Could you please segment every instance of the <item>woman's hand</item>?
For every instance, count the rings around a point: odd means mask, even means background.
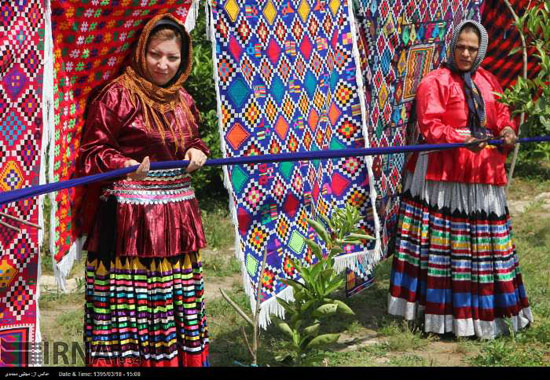
[[[503,138],[503,142],[502,146],[507,147],[513,147],[516,143],[518,139],[518,138],[515,132],[511,127],[507,126],[501,131],[500,136],[501,137]]]
[[[203,166],[207,158],[207,156],[200,150],[195,148],[191,148],[189,149],[188,149],[185,155],[184,160],[189,160],[189,164],[185,171],[188,173],[190,173],[198,169]]]
[[[487,145],[487,141],[482,141],[480,142],[466,147],[466,148],[475,153],[477,153],[484,149]],[[468,136],[464,141],[465,144],[475,143],[478,139],[472,136]]]
[[[148,156],[146,156],[143,160],[141,164],[135,160],[132,159],[125,161],[124,166],[125,168],[130,166],[139,165],[139,166],[136,171],[128,174],[126,178],[130,180],[138,181],[143,179],[147,176],[148,172],[150,169],[150,161]]]

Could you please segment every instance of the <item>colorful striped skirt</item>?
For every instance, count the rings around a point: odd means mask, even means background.
[[[408,173],[405,178],[399,215],[398,230],[391,275],[388,308],[389,313],[410,320],[418,319],[424,326],[424,331],[441,334],[453,333],[457,336],[475,336],[483,338],[492,338],[508,332],[507,318],[514,331],[526,327],[533,319],[523,283],[515,247],[511,238],[511,224],[506,202],[505,189],[501,186],[431,181],[424,180],[426,171],[427,156],[420,156],[414,174]]]
[[[190,181],[190,177],[181,170],[151,171],[143,181],[123,180],[116,182],[106,189],[96,217],[96,223],[87,243],[88,254],[86,272],[85,341],[87,364],[93,366],[138,366],[143,367],[176,366],[199,366],[208,365],[208,335],[204,302],[204,286],[199,248],[203,247],[205,242],[198,207]]]
[[[85,339],[87,366],[136,366],[143,367],[166,366],[201,366],[208,365],[208,337],[203,295],[204,289],[200,256],[199,252],[164,258],[118,257],[108,260],[93,252],[88,252],[86,272]]]

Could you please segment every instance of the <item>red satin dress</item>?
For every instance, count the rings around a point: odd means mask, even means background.
[[[86,298],[84,322],[86,354],[86,364],[90,366],[207,366],[209,341],[204,300],[204,284],[199,250],[206,245],[198,204],[191,183],[191,176],[180,169],[150,171],[145,179],[138,181],[122,179],[103,184],[96,214],[84,249],[88,251],[86,267]],[[81,147],[79,165],[81,176],[122,168],[129,158],[140,162],[148,155],[151,161],[182,160],[187,150],[192,147],[209,154],[209,150],[199,137],[197,123],[193,121],[183,128],[185,146],[178,150],[167,125],[162,127],[166,133],[164,140],[156,128],[145,128],[142,106],[139,102],[134,106],[130,100],[128,90],[117,83],[111,83],[90,106]],[[182,88],[181,93],[195,119],[199,121],[199,114],[191,97]],[[180,107],[166,114],[166,120],[176,126],[175,118],[184,118],[186,114]],[[90,213],[83,218],[93,218]]]
[[[140,162],[148,155],[151,161],[183,160],[186,151],[190,148],[196,148],[208,155],[210,150],[199,137],[197,122],[192,122],[189,129],[184,129],[185,145],[176,152],[176,145],[166,126],[166,134],[164,141],[157,128],[145,129],[141,105],[132,106],[127,89],[117,83],[113,83],[90,105],[79,156],[79,168],[81,176],[96,174],[124,167],[124,163],[131,158]],[[188,194],[188,189],[179,194],[183,201],[166,203],[158,199],[136,203],[119,198],[116,217],[116,229],[117,235],[116,256],[164,257],[177,255],[198,250],[206,245],[198,204],[193,194]],[[95,252],[99,244],[102,219],[97,218],[89,235],[84,249]],[[199,113],[191,96],[182,88],[181,93],[187,101],[195,120],[199,120]],[[185,118],[184,111],[179,108],[167,115],[170,122],[175,124],[174,117]],[[104,189],[103,197],[115,194],[120,195],[123,189],[109,189],[108,184]],[[125,182],[130,186],[133,181],[119,181],[119,188]],[[181,182],[191,181],[188,174]],[[138,191],[139,185],[135,184],[134,190]]]

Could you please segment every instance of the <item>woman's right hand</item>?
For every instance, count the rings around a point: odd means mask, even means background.
[[[150,168],[150,161],[148,156],[146,156],[141,163],[137,162],[137,161],[132,159],[128,160],[123,164],[125,168],[130,166],[139,165],[136,171],[128,174],[126,178],[130,180],[138,181],[144,179],[147,175]]]
[[[484,149],[487,145],[487,141],[481,141],[481,142],[467,146],[466,147],[466,148],[475,153],[477,153]],[[472,136],[468,136],[464,141],[465,144],[475,143],[478,139]]]

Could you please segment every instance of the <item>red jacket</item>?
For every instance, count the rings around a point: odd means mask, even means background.
[[[429,73],[421,82],[418,87],[416,96],[417,104],[417,120],[421,133],[428,144],[457,143],[463,142],[470,133],[467,123],[468,115],[468,109],[463,89],[464,84],[461,77],[447,68],[440,68]],[[444,151],[430,153],[426,177],[427,180],[503,185],[507,183],[505,165],[507,151],[502,152],[494,146],[488,146],[479,153],[475,153],[465,148],[461,148]],[[502,92],[502,88],[492,74],[480,67],[473,76],[473,80],[480,90],[485,103],[485,108],[487,120],[487,128],[492,131],[494,136],[499,136],[504,127],[511,126],[517,134],[517,127],[510,115],[508,107],[498,102],[493,92]],[[415,154],[410,159],[406,168],[410,171],[414,171],[417,155]]]

